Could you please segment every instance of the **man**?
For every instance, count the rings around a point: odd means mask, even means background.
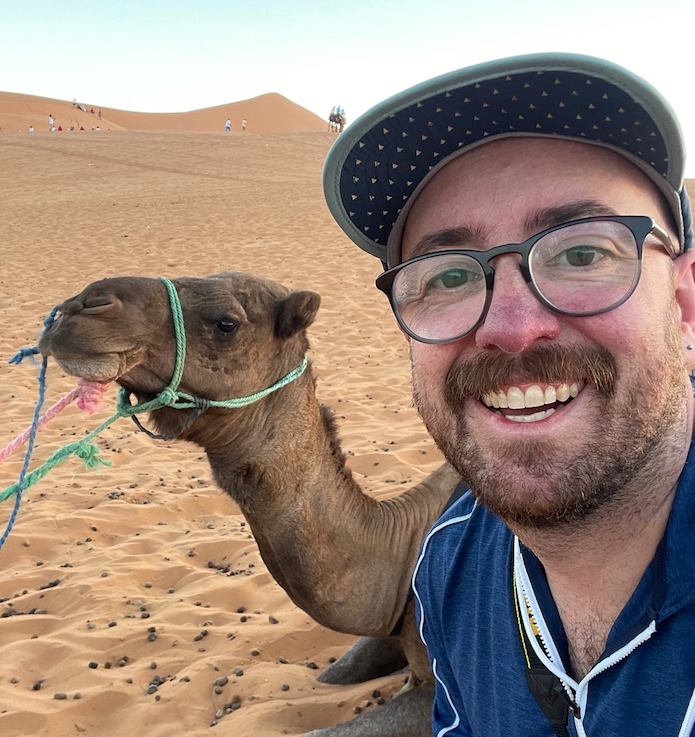
[[[451,73],[392,97],[351,125],[325,161],[324,186],[329,206],[341,227],[361,248],[381,258],[387,270],[378,279],[410,344],[415,403],[431,435],[470,488],[435,525],[424,541],[413,579],[422,632],[436,679],[434,734],[537,737],[555,735],[655,737],[695,735],[695,561],[691,533],[695,526],[695,455],[691,450],[694,401],[687,371],[695,366],[695,262],[690,204],[683,185],[684,153],[681,134],[672,110],[648,83],[609,62],[577,55],[545,54],[495,61]]]

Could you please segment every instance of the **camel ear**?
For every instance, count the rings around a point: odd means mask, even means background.
[[[276,336],[282,339],[286,339],[307,328],[314,322],[320,303],[320,295],[310,291],[297,291],[292,293],[279,304],[276,318],[275,329]]]

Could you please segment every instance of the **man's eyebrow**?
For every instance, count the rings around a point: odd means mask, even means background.
[[[618,215],[617,211],[598,201],[590,200],[584,200],[540,209],[527,218],[524,225],[529,236],[538,232],[575,220],[588,217],[614,216]],[[462,225],[457,227],[447,228],[427,234],[417,242],[408,258],[413,258],[426,253],[447,248],[469,248],[477,250],[482,250],[481,244],[485,241],[485,234],[480,227]]]
[[[525,226],[529,235],[575,220],[590,217],[615,216],[620,214],[612,208],[598,201],[592,200],[584,200],[541,209],[529,216],[525,222]]]
[[[466,226],[455,227],[443,229],[426,235],[418,241],[409,256],[411,258],[436,250],[455,247],[464,248],[473,248],[475,243],[480,243],[483,238],[482,234],[479,228],[473,228]]]

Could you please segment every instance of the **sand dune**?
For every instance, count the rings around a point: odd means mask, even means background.
[[[49,115],[54,116],[56,131],[61,127],[63,132],[84,130],[89,131],[97,127],[103,130],[162,131],[224,131],[226,118],[231,119],[232,133],[242,133],[242,120],[247,119],[246,133],[277,133],[322,132],[327,130],[327,123],[319,117],[277,93],[270,93],[247,100],[181,113],[148,113],[119,110],[82,101],[72,102],[8,92],[0,92],[0,128],[4,132],[27,132],[32,124],[36,132],[49,132]]]

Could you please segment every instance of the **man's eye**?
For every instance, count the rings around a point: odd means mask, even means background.
[[[584,267],[594,264],[601,259],[604,255],[601,250],[590,246],[577,246],[566,250],[558,254],[554,259],[558,264],[576,267]]]
[[[451,289],[459,287],[466,284],[471,280],[472,275],[467,269],[448,269],[440,274],[434,279],[432,281],[432,286],[440,286],[446,289]]]
[[[452,269],[442,274],[441,280],[443,285],[448,288],[454,288],[469,281],[469,272],[463,269]]]

